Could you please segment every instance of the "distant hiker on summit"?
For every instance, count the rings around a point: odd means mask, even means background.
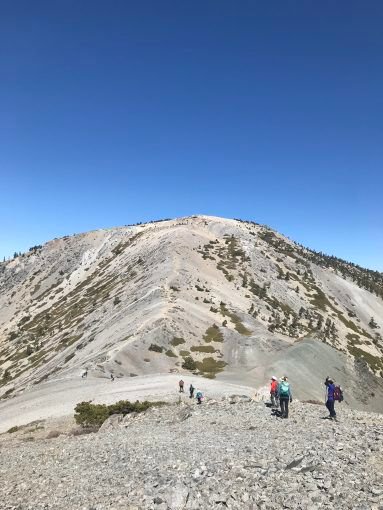
[[[336,400],[342,403],[343,397],[343,391],[339,385],[335,385],[333,380],[331,377],[327,376],[324,383],[326,387],[326,406],[330,413],[329,418],[332,420],[336,420],[335,403]]]
[[[289,402],[292,403],[292,394],[290,385],[285,375],[281,380],[278,387],[278,396],[280,401],[281,413],[281,418],[288,418],[289,406]]]
[[[277,399],[278,393],[278,382],[276,377],[274,375],[271,379],[270,391],[270,395],[271,403],[272,407],[274,408],[278,407]]]
[[[184,392],[184,381],[181,379],[179,382],[179,390],[180,394],[182,392]]]

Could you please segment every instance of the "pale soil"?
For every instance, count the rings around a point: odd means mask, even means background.
[[[187,393],[189,384],[191,383],[211,398],[217,398],[237,394],[252,396],[254,392],[254,388],[183,374],[153,374],[155,375],[116,379],[112,382],[106,379],[94,378],[90,376],[85,380],[80,377],[64,380],[53,380],[25,391],[22,395],[0,403],[0,433],[5,433],[10,427],[25,425],[32,422],[44,420],[52,421],[48,428],[61,427],[60,418],[73,417],[75,405],[82,401],[110,404],[122,400],[157,400],[177,402],[179,397],[178,388],[178,382],[182,376],[185,383],[185,392]]]

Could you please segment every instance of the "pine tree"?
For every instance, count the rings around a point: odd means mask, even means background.
[[[373,316],[372,318],[371,316],[369,324],[370,328],[374,329],[378,328],[378,325],[375,320]]]

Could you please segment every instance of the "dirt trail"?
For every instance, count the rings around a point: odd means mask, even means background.
[[[37,420],[53,419],[73,415],[75,405],[82,401],[90,401],[109,404],[122,399],[135,400],[145,400],[143,399],[174,401],[178,400],[178,381],[182,377],[185,382],[186,391],[191,381],[196,388],[200,389],[211,398],[217,398],[234,394],[253,395],[255,390],[250,387],[225,383],[225,382],[181,374],[155,374],[155,375],[116,379],[113,383],[107,379],[89,377],[86,379],[76,378],[52,380],[37,387],[25,391],[22,395],[0,403],[0,433],[5,432],[11,427],[24,425]]]

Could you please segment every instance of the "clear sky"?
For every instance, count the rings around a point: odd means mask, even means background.
[[[291,1],[182,1],[16,0],[0,4],[0,256],[6,256],[59,236],[100,228],[166,217],[201,214],[243,218],[267,224],[307,246],[383,271],[383,1]]]

